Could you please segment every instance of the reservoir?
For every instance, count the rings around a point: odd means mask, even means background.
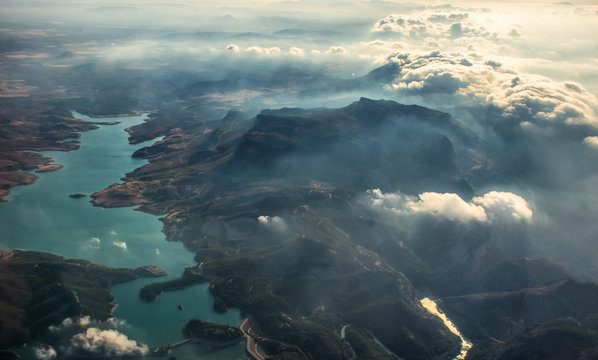
[[[73,114],[78,118],[89,121],[120,121],[119,125],[103,125],[98,129],[82,133],[80,150],[70,152],[45,151],[44,155],[54,158],[55,163],[65,165],[63,170],[40,174],[35,184],[13,188],[7,199],[10,203],[0,203],[0,226],[2,233],[0,240],[0,249],[7,251],[17,249],[49,252],[69,258],[85,259],[116,268],[124,267],[131,268],[146,265],[156,265],[169,273],[168,278],[142,279],[118,285],[111,289],[118,306],[114,313],[119,322],[118,330],[133,339],[155,346],[176,342],[182,339],[181,327],[192,317],[223,324],[238,325],[241,321],[239,310],[230,310],[224,314],[217,314],[212,309],[213,300],[208,291],[208,284],[202,284],[180,291],[164,293],[154,303],[145,303],[138,298],[139,289],[146,283],[179,277],[186,266],[194,265],[193,254],[185,249],[180,242],[167,242],[161,231],[162,225],[157,217],[127,208],[107,209],[93,206],[87,197],[76,199],[70,198],[68,194],[79,193],[89,195],[120,181],[125,174],[145,164],[145,160],[131,158],[133,152],[152,143],[128,145],[128,135],[124,129],[142,122],[145,116],[94,119],[78,114]],[[201,359],[247,359],[242,343],[238,345],[212,352],[190,345],[183,346],[174,350],[172,355],[179,359],[197,359],[199,354]],[[26,360],[32,355],[26,351],[22,353]],[[181,303],[183,310],[177,308]]]

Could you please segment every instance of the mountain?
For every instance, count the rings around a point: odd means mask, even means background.
[[[357,349],[364,354],[394,354],[406,359],[452,359],[459,351],[460,340],[424,309],[419,301],[426,296],[441,298],[441,305],[474,344],[473,356],[506,350],[503,342],[512,341],[510,351],[523,351],[519,343],[531,338],[496,319],[506,318],[521,321],[515,315],[530,311],[525,302],[517,304],[516,299],[537,297],[533,304],[548,302],[542,316],[524,318],[521,330],[571,316],[581,319],[574,306],[561,306],[562,298],[550,295],[567,285],[571,275],[547,260],[522,258],[525,254],[525,224],[504,226],[500,237],[484,222],[457,225],[453,220],[426,216],[414,222],[411,231],[391,218],[382,217],[363,202],[364,193],[373,188],[386,192],[400,191],[408,197],[428,191],[455,193],[467,200],[476,193],[467,180],[472,168],[489,161],[481,143],[448,114],[418,106],[364,98],[340,109],[311,109],[289,108],[262,111],[253,118],[234,111],[217,120],[208,120],[191,108],[171,114],[167,109],[152,115],[146,123],[130,129],[131,143],[161,135],[165,138],[135,154],[151,162],[127,175],[123,182],[92,195],[97,206],[140,206],[140,210],[161,215],[168,240],[182,241],[195,255],[198,265],[187,269],[182,279],[148,285],[141,293],[151,300],[162,292],[209,280],[217,312],[236,307],[253,317],[271,357],[346,359]],[[574,283],[578,292],[593,292],[592,283]],[[351,323],[347,343],[339,337],[340,328]],[[590,315],[598,310],[589,304],[582,315]],[[488,301],[492,314],[470,310],[484,308]],[[497,320],[480,327],[482,319]]]

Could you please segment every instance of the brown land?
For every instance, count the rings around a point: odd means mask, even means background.
[[[10,195],[10,189],[16,186],[32,184],[36,181],[37,176],[33,174],[22,172],[34,170],[38,173],[60,170],[62,165],[53,163],[53,159],[34,152],[43,151],[69,151],[79,149],[80,132],[96,129],[100,125],[112,125],[118,122],[97,123],[84,121],[74,118],[69,111],[49,104],[31,101],[26,104],[19,100],[14,99],[0,103],[0,203],[5,196]]]

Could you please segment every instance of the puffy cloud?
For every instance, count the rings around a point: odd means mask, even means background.
[[[490,220],[510,220],[531,221],[534,212],[529,208],[527,201],[522,197],[514,193],[506,192],[491,191],[480,197],[476,197],[472,199],[472,203],[480,206],[484,208]]]
[[[598,149],[598,136],[589,136],[585,138],[584,139],[584,143],[589,146]]]
[[[409,17],[398,15],[389,15],[379,20],[373,27],[372,31],[382,33],[394,33],[406,38],[421,38],[430,37],[438,39],[443,38],[478,37],[492,39],[496,39],[498,34],[493,34],[487,31],[472,20],[467,13],[441,13],[426,11],[414,14]]]
[[[522,35],[514,28],[507,34],[512,37],[518,37]]]
[[[346,50],[344,47],[340,46],[331,46],[326,52],[326,53],[331,54],[342,54],[346,52]]]
[[[73,336],[70,340],[70,344],[66,351],[70,354],[82,354],[94,356],[111,357],[136,356],[143,356],[149,353],[149,347],[134,340],[130,339],[125,335],[115,330],[104,330],[92,327],[87,329],[84,333],[80,333]]]
[[[259,223],[273,230],[278,231],[282,231],[286,230],[286,224],[284,220],[280,217],[278,216],[259,216],[257,219]]]
[[[84,328],[88,326],[92,323],[90,316],[84,316],[77,318],[72,318],[68,317],[63,320],[61,324],[57,326],[51,324],[48,329],[49,331],[54,333],[63,331],[68,329],[75,328]]]
[[[305,51],[304,50],[303,48],[295,47],[291,47],[289,51],[290,54],[295,55],[303,55]]]
[[[268,47],[252,46],[247,48],[246,47],[245,51],[260,54],[273,54],[280,53],[281,49],[278,47]]]
[[[117,330],[119,327],[126,326],[124,321],[113,318],[103,321],[93,320],[89,315],[77,318],[65,318],[60,325],[50,325],[47,330],[59,339],[55,349],[51,347],[42,347],[36,350],[36,357],[41,360],[50,360],[54,358],[77,357],[93,357],[104,358],[142,356],[148,354],[150,350],[149,346],[129,338]]]
[[[99,249],[100,247],[101,242],[100,238],[96,237],[91,237],[88,242],[87,246],[93,249]]]
[[[389,15],[379,20],[374,26],[373,31],[380,32],[392,32],[399,33],[406,36],[420,36],[428,34],[428,23],[420,19],[407,18],[399,15]]]
[[[226,46],[226,50],[228,50],[234,52],[238,52],[240,51],[240,47],[238,45],[234,44],[230,44]]]
[[[371,207],[379,211],[388,212],[399,216],[414,215],[430,215],[442,217],[454,221],[460,221],[464,222],[473,221],[483,222],[504,221],[518,222],[531,220],[533,213],[525,199],[513,193],[492,191],[480,197],[476,197],[470,202],[463,200],[459,195],[452,193],[441,193],[429,192],[423,193],[416,197],[403,194],[399,192],[395,193],[384,193],[378,189],[368,190],[369,203]]]
[[[126,242],[122,241],[113,241],[112,243],[113,245],[122,249],[125,251],[127,251],[127,246]]]
[[[57,357],[57,353],[55,349],[51,346],[44,346],[42,347],[38,347],[34,348],[34,354],[36,358],[36,359],[43,360],[51,360],[56,358]]]
[[[392,212],[398,215],[423,214],[427,214],[441,216],[453,220],[468,221],[472,220],[481,221],[486,221],[487,217],[484,208],[478,205],[468,203],[462,199],[457,194],[449,193],[439,193],[429,192],[420,194],[418,197],[411,196],[400,193],[382,193],[380,189],[368,190],[371,197],[371,204],[373,208]]]
[[[571,82],[559,82],[537,75],[518,75],[515,71],[507,69],[499,63],[491,60],[485,61],[476,56],[463,56],[455,54],[446,54],[436,51],[428,54],[410,54],[396,53],[388,57],[389,61],[397,63],[401,69],[390,82],[393,89],[415,95],[427,95],[435,93],[453,94],[452,103],[459,102],[463,105],[492,105],[502,109],[504,115],[519,119],[521,123],[526,122],[538,124],[548,124],[587,125],[598,126],[596,111],[598,107],[598,100],[579,84]]]
[[[449,23],[453,23],[457,21],[462,21],[466,20],[469,16],[469,14],[467,13],[452,13],[448,15],[444,14],[433,14],[428,17],[427,20],[431,22]]]

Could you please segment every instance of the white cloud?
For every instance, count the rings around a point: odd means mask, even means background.
[[[598,100],[578,83],[554,81],[542,76],[532,75],[518,75],[515,71],[507,69],[494,61],[485,61],[477,56],[464,56],[456,54],[445,54],[438,51],[426,54],[409,54],[397,53],[388,57],[389,61],[398,63],[400,70],[390,85],[392,89],[414,95],[444,94],[453,96],[451,104],[460,103],[464,105],[493,105],[501,109],[505,115],[532,123],[546,125],[557,124],[598,126],[596,112],[598,108]]]
[[[598,136],[587,136],[589,137],[585,137],[583,143],[591,147],[596,148],[598,149]]]
[[[93,249],[99,249],[100,247],[101,242],[100,238],[96,237],[91,237],[88,242],[88,247],[92,248]]]
[[[49,331],[54,333],[62,331],[66,329],[73,328],[84,328],[90,325],[92,321],[90,316],[87,315],[77,318],[66,317],[59,326],[51,325],[48,328]]]
[[[112,243],[113,245],[118,247],[126,251],[127,251],[127,246],[126,242],[122,241],[113,241]]]
[[[478,37],[492,40],[497,38],[497,34],[489,33],[484,27],[477,23],[466,13],[441,13],[437,11],[430,11],[428,10],[407,16],[392,14],[381,19],[373,26],[372,31],[380,33],[394,33],[399,35],[404,38],[420,39],[425,37],[453,39],[464,37]]]
[[[280,217],[278,216],[259,216],[257,219],[259,223],[273,230],[278,231],[282,231],[286,230],[286,224],[284,220]]]
[[[49,360],[54,359],[57,357],[57,353],[55,349],[51,346],[45,346],[41,347],[35,347],[34,350],[34,354],[37,359],[42,360]]]
[[[504,220],[527,221],[531,221],[534,212],[529,207],[529,205],[524,198],[514,193],[506,192],[491,191],[480,197],[474,197],[471,202],[482,207],[486,210],[489,220]]]
[[[399,192],[395,193],[383,193],[378,189],[368,190],[369,203],[371,207],[377,210],[391,213],[399,216],[418,215],[432,215],[446,218],[450,220],[466,222],[471,221],[485,222],[502,221],[530,221],[533,213],[525,199],[513,193],[492,191],[480,197],[476,197],[470,202],[463,200],[459,195],[452,193],[441,193],[429,192],[423,193],[416,197],[403,194]]]
[[[304,50],[303,48],[296,47],[292,47],[289,49],[289,53],[293,55],[303,55],[305,51]]]
[[[97,356],[113,357],[134,356],[143,356],[149,353],[149,346],[139,343],[134,340],[130,339],[125,335],[115,330],[102,330],[98,328],[88,328],[85,332],[74,335],[70,340],[70,344],[66,351],[70,354],[85,354]]]
[[[247,48],[246,47],[245,51],[260,54],[268,54],[266,55],[272,54],[276,54],[281,52],[280,48],[276,46],[272,47],[251,46]]]
[[[240,47],[238,45],[234,44],[230,44],[226,46],[226,50],[228,50],[234,52],[238,52],[240,51]]]
[[[340,46],[331,46],[326,52],[326,53],[331,54],[343,54],[347,51],[346,50],[344,47]]]
[[[160,250],[157,248],[155,248],[155,253],[158,257],[161,253]]]
[[[113,230],[111,230],[110,233],[111,236],[118,236],[117,232]]]

